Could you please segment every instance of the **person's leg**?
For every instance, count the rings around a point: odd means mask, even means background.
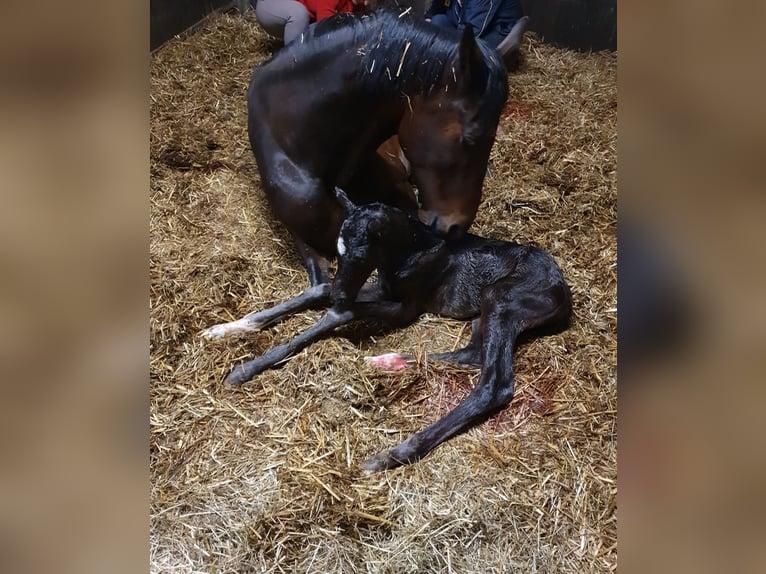
[[[256,18],[260,25],[272,36],[283,39],[285,44],[287,44],[302,33],[309,24],[309,14],[304,5],[295,0],[258,0],[256,6]]]

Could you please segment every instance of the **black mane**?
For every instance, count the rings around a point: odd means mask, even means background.
[[[357,79],[372,92],[417,93],[428,94],[433,88],[445,86],[445,78],[454,77],[459,71],[453,70],[451,74],[445,74],[445,68],[456,60],[461,36],[458,32],[414,21],[407,16],[400,17],[391,11],[380,10],[361,17],[348,14],[340,14],[313,25],[276,55],[273,62],[282,60],[284,64],[310,59],[322,53],[353,50],[360,56]],[[476,39],[477,44],[483,55],[486,68],[486,84],[482,94],[480,115],[496,116],[507,99],[507,74],[499,54],[482,40]]]

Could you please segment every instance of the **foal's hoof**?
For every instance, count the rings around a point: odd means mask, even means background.
[[[379,472],[391,468],[388,464],[388,457],[387,452],[383,452],[376,455],[372,457],[365,461],[362,465],[363,470],[370,472]]]
[[[388,449],[370,458],[363,463],[362,467],[365,471],[372,472],[378,472],[393,469],[408,463],[408,461],[398,460],[393,454],[393,449]]]
[[[369,364],[378,368],[386,370],[395,371],[406,369],[409,365],[406,359],[401,355],[397,353],[388,353],[383,355],[373,356],[368,356],[364,357],[364,361]]]
[[[228,328],[228,324],[219,324],[211,327],[202,331],[201,336],[209,340],[219,340],[224,338],[228,336],[232,331]]]
[[[255,375],[251,374],[246,368],[246,364],[242,364],[234,368],[226,377],[224,381],[229,384],[233,386],[238,386],[251,380]]]
[[[241,364],[233,368],[224,381],[234,386],[237,386],[248,382],[274,365],[274,361],[269,359],[270,358],[266,355]]]

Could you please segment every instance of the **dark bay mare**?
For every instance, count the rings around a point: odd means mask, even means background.
[[[418,213],[421,220],[442,234],[458,236],[473,222],[481,199],[483,182],[501,111],[508,97],[507,73],[499,53],[473,35],[470,28],[463,34],[400,18],[394,13],[379,11],[360,18],[343,14],[320,22],[277,53],[270,61],[254,70],[248,91],[249,137],[267,197],[276,218],[285,224],[292,235],[313,286],[327,282],[329,261],[336,256],[336,243],[345,212],[334,196],[333,188],[340,185],[358,205],[378,201]],[[409,166],[409,181],[417,187],[420,207],[410,186],[375,150],[393,135],[398,135],[403,164]]]

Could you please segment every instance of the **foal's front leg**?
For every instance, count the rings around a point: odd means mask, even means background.
[[[337,328],[357,319],[380,319],[389,321],[408,320],[416,311],[410,307],[398,302],[379,301],[379,302],[356,303],[348,310],[330,309],[316,324],[304,331],[287,343],[274,347],[268,351],[264,355],[235,367],[226,378],[226,382],[237,385],[247,382],[259,374],[300,351],[333,331]]]
[[[340,326],[347,324],[355,318],[354,311],[338,312],[331,309],[314,325],[301,333],[289,342],[272,348],[263,355],[255,359],[246,362],[234,368],[227,376],[225,381],[233,385],[237,385],[247,382],[267,369],[274,366],[279,362],[293,355],[328,333]]]
[[[309,288],[299,295],[287,301],[262,311],[252,313],[232,322],[215,325],[203,331],[202,336],[211,340],[220,339],[237,334],[257,331],[267,327],[291,315],[311,308],[328,306],[330,302],[330,284],[323,283]]]

